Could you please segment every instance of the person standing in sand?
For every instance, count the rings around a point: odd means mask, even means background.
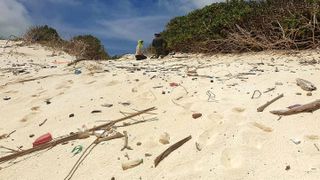
[[[143,53],[143,40],[139,40],[137,45],[136,50],[135,56],[136,60],[142,60],[147,58]]]
[[[152,42],[152,45],[156,52],[155,56],[153,57],[156,58],[160,58],[158,57],[162,58],[166,56],[167,55],[168,55],[167,47],[167,43],[161,36],[161,34],[157,33],[155,33],[154,36],[155,36]]]

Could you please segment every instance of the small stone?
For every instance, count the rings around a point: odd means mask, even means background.
[[[51,103],[49,99],[45,101],[47,105],[51,104]]]
[[[103,104],[100,106],[104,107],[108,107],[109,108],[113,106],[113,104]]]
[[[165,132],[165,133],[160,136],[159,141],[161,144],[166,145],[164,144],[169,144],[170,142],[170,135],[169,134]]]
[[[135,145],[140,146],[143,144],[141,142],[136,142],[138,143]]]
[[[312,96],[312,94],[313,93],[309,92],[305,95],[310,96]]]
[[[132,91],[134,93],[138,92],[137,88],[132,88],[131,92]]]
[[[215,80],[210,80],[211,83],[215,82],[213,81]]]
[[[275,85],[276,85],[280,86],[284,84],[281,82],[276,82]]]
[[[143,159],[138,159],[124,163],[122,163],[122,169],[125,170],[133,168],[143,163]]]
[[[8,97],[6,96],[2,99],[6,101],[11,99],[11,97]]]
[[[145,157],[149,157],[153,155],[150,153],[145,153]]]
[[[90,113],[94,114],[97,113],[101,113],[103,111],[99,110],[94,110]]]
[[[132,103],[128,102],[121,102],[120,104],[124,106],[128,106]]]
[[[290,170],[291,166],[290,168],[290,165],[287,165],[285,169],[286,171]]]
[[[34,137],[35,135],[34,134],[30,134],[29,137],[30,138]]]
[[[296,93],[296,95],[302,95],[302,93]]]
[[[199,118],[203,115],[200,113],[194,113],[193,115],[192,113],[192,118],[195,119]]]
[[[300,140],[296,139],[291,139],[291,140],[294,144],[298,145],[302,142]]]
[[[69,114],[69,118],[75,117],[74,116],[73,112],[72,114]]]
[[[164,91],[162,91],[163,96],[165,94],[167,93]]]

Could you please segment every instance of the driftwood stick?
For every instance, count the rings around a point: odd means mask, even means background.
[[[59,144],[60,144],[74,140],[79,139],[81,139],[89,137],[90,136],[86,133],[80,132],[82,133],[78,133],[72,134],[67,136],[38,146],[12,154],[0,158],[0,163],[8,161],[25,155],[30,154],[34,152],[40,151],[49,148],[51,148]],[[88,130],[87,132],[90,132],[112,126],[117,123],[131,118],[156,109],[157,108],[153,107],[136,113],[126,117],[121,118],[117,120],[112,121],[108,123],[100,125],[101,126],[94,127]]]
[[[320,109],[320,100],[317,100],[310,103],[303,105],[295,107],[291,109],[285,110],[278,110],[270,111],[270,113],[281,116],[285,116],[290,115],[301,113],[311,113],[319,109]]]
[[[157,167],[158,164],[172,152],[177,149],[192,138],[191,134],[190,136],[187,137],[174,144],[168,148],[162,153],[154,160],[155,167]]]
[[[57,76],[61,76],[70,75],[70,73],[67,73],[63,74],[54,74],[42,76],[28,79],[24,79],[16,81],[10,82],[8,82],[0,86],[0,87],[4,87],[8,85],[23,83],[28,82],[39,80],[51,77]]]
[[[257,108],[257,112],[263,112],[266,107],[268,107],[268,106],[276,101],[281,98],[284,97],[284,94],[280,94],[280,95],[276,97],[270,101],[269,101],[263,105]]]
[[[89,131],[93,131],[97,130],[110,126],[112,126],[117,123],[125,120],[130,119],[133,117],[138,116],[145,113],[155,110],[157,109],[154,107],[150,108],[149,108],[138,112],[125,117],[121,118],[117,120],[106,123],[93,128],[89,129]]]
[[[0,163],[14,159],[18,157],[20,157],[35,152],[49,148],[53,147],[59,144],[63,144],[62,143],[77,139],[81,139],[83,138],[82,133],[77,133],[72,135],[56,140],[52,141],[42,145],[36,146],[32,148],[25,150],[20,151],[16,153],[5,156],[0,158]]]
[[[124,135],[118,132],[116,134],[112,136],[104,137],[96,139],[94,143],[98,144],[99,143],[105,141],[107,141],[115,139],[124,137]]]
[[[79,167],[80,165],[98,144],[103,141],[108,141],[114,139],[120,138],[124,136],[120,133],[116,133],[115,135],[107,137],[97,137],[96,140],[91,143],[85,150],[76,162],[72,168],[69,172],[68,175],[63,179],[66,180],[70,180],[73,176]],[[104,130],[103,135],[106,131],[108,130]]]
[[[78,59],[76,60],[75,60],[67,64],[67,66],[70,66],[78,63],[79,62],[86,60],[88,59]]]
[[[39,126],[41,126],[45,124],[47,120],[46,118],[42,123],[39,124]]]
[[[1,148],[11,151],[9,152],[19,152],[19,151],[14,149],[3,146],[0,145],[0,149]]]
[[[276,87],[272,87],[274,88],[269,88],[265,91],[262,93],[267,93],[272,91],[276,89]]]
[[[315,85],[308,81],[303,79],[297,78],[296,81],[297,85],[301,87],[303,90],[308,91],[313,91],[317,89]]]
[[[14,130],[8,134],[7,137],[11,137],[9,136],[16,132],[16,130],[15,130]]]

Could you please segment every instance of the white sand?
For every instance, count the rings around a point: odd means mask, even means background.
[[[300,65],[299,62],[314,59],[318,61],[320,57],[318,51],[306,51],[295,53],[268,52],[237,55],[216,55],[212,56],[196,55],[189,55],[185,58],[177,58],[167,57],[162,60],[149,60],[137,63],[130,55],[120,61],[108,61],[101,63],[83,62],[76,65],[83,72],[79,75],[74,75],[74,67],[67,67],[66,63],[75,59],[63,53],[50,51],[38,46],[20,47],[11,42],[6,45],[6,41],[0,41],[0,135],[16,130],[9,138],[0,140],[0,145],[16,149],[20,146],[24,149],[31,148],[33,140],[49,131],[55,137],[78,131],[84,125],[89,128],[101,124],[100,120],[114,120],[124,116],[118,111],[133,112],[155,106],[157,115],[144,115],[145,120],[157,116],[158,120],[116,129],[120,132],[127,131],[129,135],[129,145],[134,149],[121,151],[124,142],[122,138],[99,144],[81,165],[74,175],[73,179],[95,180],[110,179],[162,179],[170,180],[217,179],[320,179],[320,153],[314,145],[320,146],[320,111],[283,117],[279,121],[277,116],[270,114],[270,110],[283,109],[291,105],[308,103],[320,97],[319,90],[312,92],[312,96],[306,96],[307,92],[296,85],[295,78],[302,78],[310,81],[320,88],[320,65]],[[38,180],[43,179],[63,179],[68,173],[81,154],[74,156],[71,152],[76,145],[83,145],[85,149],[95,138],[91,138],[74,141],[65,145],[59,145],[49,150],[18,158],[13,161],[0,164],[0,179]],[[191,134],[193,138],[168,156],[155,169],[153,163],[155,158],[169,146]],[[121,164],[128,161],[126,153],[131,160],[144,159],[143,164],[125,171],[121,169]],[[266,108],[264,112],[258,113],[256,108],[283,92],[285,97]],[[29,72],[16,75],[5,69],[25,63],[21,68]],[[211,76],[214,78],[187,76],[187,67],[196,67],[199,75]],[[263,94],[260,98],[250,99],[255,89],[263,92],[274,86],[275,90]],[[165,133],[170,134],[170,144],[164,145],[159,142],[159,137]],[[39,80],[21,83],[14,83],[20,80],[44,76],[53,75]],[[215,94],[214,102],[208,102],[207,90]],[[271,128],[271,132],[258,128],[256,123]],[[191,115],[196,112],[204,115],[194,120]],[[132,72],[119,66],[139,68]],[[179,87],[169,87],[171,82],[180,83]],[[238,73],[255,73],[255,75],[243,75],[239,78]],[[0,150],[0,156],[7,155],[5,148]],[[101,110],[102,113],[90,114],[94,110]],[[102,107],[103,104],[113,104],[113,107]],[[46,123],[39,128],[39,124],[46,119]],[[145,157],[145,153],[151,153],[152,157]],[[129,106],[122,105],[123,102],[130,102]],[[12,98],[6,101],[2,99],[7,96]],[[295,145],[292,140],[302,142]],[[50,100],[51,104],[46,104],[45,100]],[[196,142],[202,151],[197,150]],[[141,142],[142,146],[137,146],[137,142]],[[68,118],[71,113],[76,116]],[[285,170],[287,166],[291,166],[289,170]],[[31,133],[36,136],[30,138]],[[134,122],[132,119],[125,122]],[[139,116],[136,120],[142,120]]]

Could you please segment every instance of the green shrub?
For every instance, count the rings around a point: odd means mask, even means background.
[[[201,9],[196,10],[184,16],[174,18],[167,24],[165,29],[161,34],[167,40],[169,49],[176,51],[189,52],[231,52],[256,51],[274,49],[303,49],[313,47],[320,46],[320,10],[320,0],[273,0],[257,1],[231,0],[227,2],[214,3]]]
[[[72,46],[76,44],[82,44],[83,46],[81,52],[81,54],[82,58],[98,60],[101,59],[107,59],[110,57],[106,51],[105,51],[104,47],[99,39],[91,35],[80,35],[72,38],[70,42]]]
[[[53,28],[45,25],[43,26],[35,26],[30,28],[24,35],[23,40],[27,43],[38,43],[55,49],[59,49],[64,51],[79,58],[83,58],[92,60],[103,59],[108,59],[109,57],[99,39],[91,35],[82,35],[73,37],[70,41],[66,41],[60,38],[59,33]]]
[[[39,43],[56,41],[60,41],[62,40],[59,35],[57,31],[53,28],[46,25],[42,26],[36,26],[32,27],[25,33],[24,38],[29,41],[32,42],[37,42]]]

